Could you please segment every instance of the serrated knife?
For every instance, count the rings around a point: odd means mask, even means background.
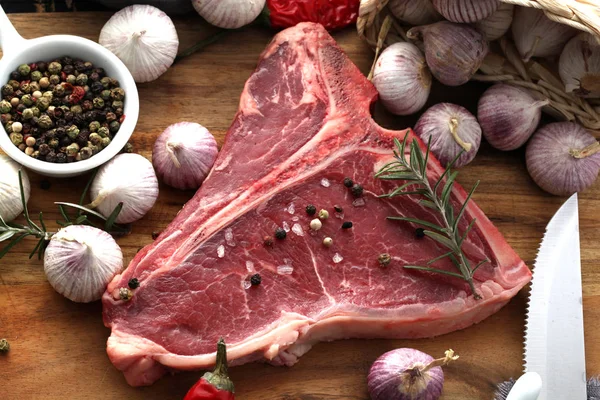
[[[587,400],[581,273],[579,231],[578,197],[575,193],[561,207],[548,224],[535,262],[526,323],[524,361],[525,372],[535,372],[541,377],[542,387],[538,400]]]

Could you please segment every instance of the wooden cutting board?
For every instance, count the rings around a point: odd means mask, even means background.
[[[11,342],[11,353],[0,357],[0,400],[47,399],[181,399],[201,373],[188,372],[165,377],[150,387],[132,389],[108,360],[104,347],[110,332],[102,324],[101,303],[75,304],[56,293],[48,284],[40,261],[27,259],[34,241],[25,241],[0,262],[0,338],[5,337]],[[526,295],[523,291],[502,310],[476,326],[437,338],[418,340],[345,340],[317,345],[291,369],[255,364],[232,368],[231,373],[236,385],[238,399],[303,399],[367,399],[366,376],[371,363],[384,352],[399,347],[413,347],[439,357],[446,349],[453,348],[461,359],[447,368],[443,399],[492,399],[495,383],[520,375],[522,368],[522,346]],[[268,29],[254,28],[232,33],[207,49],[179,62],[156,82],[140,85],[141,112],[133,142],[136,151],[150,159],[153,141],[169,124],[180,121],[194,121],[205,125],[221,143],[238,106],[238,100],[245,81],[254,69],[259,55],[274,33]],[[535,186],[526,173],[523,150],[503,154],[484,145],[474,163],[461,170],[458,181],[470,188],[478,178],[482,181],[474,199],[495,223],[528,265],[532,265],[546,224],[564,200],[544,193]],[[600,374],[600,214],[600,183],[580,196],[584,304],[588,376]],[[52,34],[74,34],[97,40],[102,26],[111,15],[102,13],[10,15],[18,31],[27,39]],[[152,241],[151,233],[164,228],[193,193],[161,186],[160,198],[153,210],[133,227],[133,233],[119,241],[128,263],[140,248]],[[76,201],[89,177],[50,180],[51,188],[46,191],[40,188],[41,177],[30,173],[32,181],[31,213],[43,211],[51,229],[57,228],[53,221],[59,218],[54,201]],[[334,34],[341,46],[364,73],[368,72],[374,54],[360,40],[353,29]],[[436,87],[431,102],[452,101],[473,107],[483,87],[471,84],[459,89]],[[211,32],[198,16],[175,20],[183,50]],[[376,118],[383,126],[400,129],[413,124],[416,118],[403,119],[390,116],[378,107],[375,112]]]

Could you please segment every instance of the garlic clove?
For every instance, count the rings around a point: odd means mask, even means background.
[[[581,33],[570,40],[562,51],[559,62],[559,72],[567,93],[573,93],[580,97],[591,98],[600,98],[600,39],[588,33]]]
[[[505,34],[510,28],[514,14],[514,5],[502,2],[496,11],[488,17],[480,21],[476,22],[474,26],[481,32],[488,41],[494,41],[505,35]]]
[[[543,11],[534,8],[526,7],[517,7],[515,11],[512,27],[513,38],[516,46],[521,56],[525,62],[529,61],[532,57],[548,57],[558,55],[569,40],[572,37],[577,33],[577,29],[553,21],[546,17]]]
[[[529,139],[536,129],[541,119],[542,107],[549,104],[549,100],[536,100],[525,90],[506,84],[499,83],[487,89],[479,100],[477,116],[485,138],[494,148],[506,151],[519,148]]]
[[[159,191],[157,178],[151,163],[141,155],[125,153],[118,155],[100,168],[90,187],[90,196],[92,200],[90,207],[95,208],[103,215],[107,217],[112,213],[119,203],[123,203],[123,208],[116,219],[117,223],[129,223],[139,220],[151,209],[157,200]]]
[[[154,145],[152,161],[158,177],[168,185],[182,190],[189,189],[197,189],[208,175],[216,159],[218,152],[218,147],[213,135],[204,127],[196,123],[182,122],[169,126],[157,139]]]
[[[500,0],[433,0],[433,5],[437,11],[449,21],[459,23],[471,23],[479,21],[488,17],[494,13],[500,4]]]
[[[82,225],[73,225],[62,229],[52,237],[44,255],[44,268],[48,281],[56,291],[74,302],[88,302],[99,300],[110,282],[123,268],[123,256],[121,250],[109,233],[93,227]]]
[[[405,42],[399,42],[391,45],[384,50],[376,63],[372,81],[378,91],[383,104],[389,112],[399,115],[410,115],[421,109],[425,104],[430,94],[432,78],[422,53],[415,45]]]
[[[99,43],[120,58],[130,71],[135,81],[140,83],[153,81],[163,74],[173,63],[178,51],[179,41],[173,22],[166,14],[157,8],[149,5],[134,5],[125,8],[114,14],[104,26],[100,34]]]
[[[30,197],[30,182],[26,170],[7,156],[0,154],[0,216],[5,222],[9,222],[13,220],[23,212],[23,207],[20,193],[19,178],[18,172],[21,170],[21,172],[26,204]]]
[[[432,23],[441,20],[442,16],[436,11],[431,2],[431,0],[389,0],[388,7],[394,16],[401,21],[413,25],[423,25]]]
[[[562,196],[568,196],[576,192],[582,191],[594,184],[600,170],[600,145],[593,136],[578,124],[570,122],[559,122],[549,124],[541,128],[534,134],[527,147],[526,154],[526,161],[528,172],[537,185],[551,194]]]
[[[415,133],[425,144],[429,143],[431,151],[442,164],[446,165],[456,158],[462,150],[462,155],[456,160],[454,167],[458,168],[470,163],[475,157],[481,144],[481,128],[476,119],[468,110],[461,106],[449,103],[438,103],[427,110],[418,121],[414,128]]]
[[[216,26],[227,29],[234,29],[239,28],[248,24],[255,20],[262,11],[265,6],[266,0],[191,0],[196,11],[209,23]]]
[[[477,72],[489,50],[488,43],[480,32],[470,26],[443,21],[434,24],[412,28],[407,32],[407,36],[412,39],[422,36],[424,44],[426,61],[434,77],[444,84],[450,86],[459,86],[469,81],[472,76]]]

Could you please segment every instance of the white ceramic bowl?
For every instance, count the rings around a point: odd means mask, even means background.
[[[111,52],[97,43],[80,37],[68,35],[59,35],[47,36],[30,40],[25,40],[17,33],[4,12],[0,6],[0,46],[3,52],[3,56],[0,60],[0,87],[10,80],[10,73],[22,64],[49,60],[66,56],[77,58],[92,62],[95,66],[104,68],[107,75],[118,80],[126,95],[124,103],[124,112],[125,118],[120,129],[110,144],[103,150],[86,160],[70,163],[58,164],[34,159],[18,149],[11,141],[2,124],[0,124],[0,146],[6,154],[20,164],[31,170],[47,176],[58,177],[68,177],[82,174],[103,164],[113,158],[127,143],[134,131],[139,115],[139,101],[137,88],[133,78],[126,66]]]

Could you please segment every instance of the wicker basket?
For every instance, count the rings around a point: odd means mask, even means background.
[[[583,99],[565,91],[564,85],[556,72],[556,68],[533,61],[526,63],[522,61],[508,34],[497,41],[500,46],[494,46],[484,61],[479,71],[471,80],[490,82],[503,82],[525,88],[537,99],[550,99],[550,104],[543,110],[561,120],[576,121],[594,133],[596,137],[600,137],[600,99]],[[398,41],[409,41],[406,34],[407,27],[400,24],[393,16],[387,7],[388,0],[361,0],[357,29],[360,36],[376,51],[375,59],[383,48]],[[541,8],[550,19],[596,35],[600,40],[600,0],[501,0],[502,2],[527,7]]]

